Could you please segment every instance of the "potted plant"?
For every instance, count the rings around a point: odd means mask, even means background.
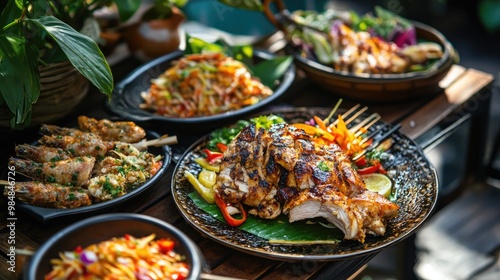
[[[185,18],[183,13],[179,8],[185,5],[188,0],[161,0],[147,1],[143,5],[140,0],[132,0],[129,2],[135,2],[135,5],[142,5],[135,13],[132,19],[122,25],[123,35],[132,54],[141,60],[146,61],[160,56],[178,49],[180,44],[180,38],[179,27]],[[119,8],[119,14],[126,11]]]
[[[63,88],[68,86],[70,92],[85,90],[86,86],[81,80],[89,81],[103,93],[110,97],[114,85],[111,70],[104,56],[94,40],[76,30],[60,18],[70,22],[70,11],[85,12],[80,6],[73,6],[66,10],[59,6],[65,1],[36,0],[18,1],[11,0],[7,2],[0,16],[0,110],[11,128],[21,129],[31,124],[33,107],[39,100],[41,95],[47,86],[43,83],[48,76],[49,80],[61,83],[67,81],[71,84],[63,84]],[[54,89],[55,85],[51,83],[48,87],[53,95],[52,100],[65,93]],[[65,70],[69,66],[78,75],[82,75],[82,79],[70,77],[71,70]],[[66,1],[68,5],[82,5],[85,1]],[[81,19],[75,19],[75,23],[82,23]],[[47,112],[55,108],[47,108]],[[48,66],[49,72],[44,71]],[[50,75],[57,72],[56,76]]]
[[[139,9],[134,16],[135,20],[131,20],[123,25],[123,35],[132,53],[138,58],[145,61],[158,57],[178,49],[181,42],[179,28],[185,17],[181,9],[187,4],[188,0],[152,0],[142,4],[142,9]],[[215,0],[232,7],[253,10],[262,10],[262,5],[260,0],[249,0],[245,1],[235,0]],[[118,7],[119,13],[128,15],[132,12],[125,7]],[[133,3],[132,7],[140,5],[143,1],[139,0],[130,0],[129,3]]]

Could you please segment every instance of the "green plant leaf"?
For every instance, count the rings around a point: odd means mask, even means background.
[[[91,39],[81,34],[63,22],[52,16],[45,16],[38,19],[30,19],[30,21],[47,31],[50,36],[56,41],[76,69],[103,93],[110,97],[114,86],[113,78],[111,70],[103,54],[95,42]]]
[[[37,59],[38,55],[37,49],[32,45],[26,42],[24,38],[16,36],[5,35],[0,37],[0,92],[7,106],[14,116],[11,120],[11,126],[12,128],[29,123],[31,116],[31,112],[32,104],[36,102],[39,96],[40,90],[40,86]]]
[[[0,26],[3,27],[9,24],[20,17],[21,16],[22,8],[22,2],[20,6],[17,5],[20,3],[16,3],[19,1],[7,1],[5,8],[3,10],[0,15]]]
[[[121,0],[119,1],[114,1],[117,7],[120,21],[124,22],[130,18],[138,9],[141,4],[141,0]]]
[[[218,1],[222,3],[232,7],[237,8],[255,11],[262,11],[263,9],[262,2],[259,0],[220,0]]]
[[[193,54],[200,53],[204,51],[224,52],[224,47],[218,44],[212,43],[207,42],[201,39],[194,37],[192,37],[188,34],[186,34],[186,47],[184,51],[184,54],[188,55],[189,54]]]
[[[289,56],[279,56],[269,60],[265,60],[255,65],[249,65],[254,75],[260,78],[261,82],[266,85],[272,89],[276,87],[276,81],[282,77],[293,62],[293,57]]]

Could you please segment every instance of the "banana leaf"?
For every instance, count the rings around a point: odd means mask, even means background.
[[[239,228],[264,239],[268,240],[272,243],[293,244],[323,243],[328,244],[337,243],[341,241],[344,235],[340,229],[323,226],[321,223],[326,223],[326,221],[317,220],[311,221],[300,221],[289,223],[286,216],[282,215],[273,220],[267,220],[248,215],[247,220]],[[222,222],[225,222],[221,212],[215,204],[210,204],[203,200],[197,192],[193,192],[188,195],[197,206],[214,217]]]

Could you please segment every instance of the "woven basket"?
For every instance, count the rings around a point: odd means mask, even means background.
[[[44,123],[49,123],[61,119],[68,114],[80,103],[87,93],[89,89],[89,81],[78,72],[68,60],[64,62],[51,64],[47,66],[39,66],[41,91],[37,102],[32,106],[32,117],[30,126],[35,126]],[[0,109],[0,127],[10,127],[10,112],[5,108]]]

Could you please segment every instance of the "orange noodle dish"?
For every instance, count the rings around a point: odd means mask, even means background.
[[[254,77],[243,63],[221,53],[216,52],[187,55],[176,61],[174,65],[152,81],[149,91],[141,93],[144,101],[140,108],[153,111],[158,115],[183,118],[207,116],[218,114],[255,104],[273,94],[272,90],[260,82],[258,78]]]
[[[174,251],[175,242],[167,238],[163,238],[155,240],[155,234],[139,238],[127,234],[119,238],[114,238],[91,245],[85,248],[78,247],[73,251],[59,252],[60,258],[51,260],[53,268],[51,272],[45,276],[44,280],[68,279],[66,280],[87,279],[178,279],[176,280],[186,279],[190,271],[189,265],[185,262],[185,257]]]

